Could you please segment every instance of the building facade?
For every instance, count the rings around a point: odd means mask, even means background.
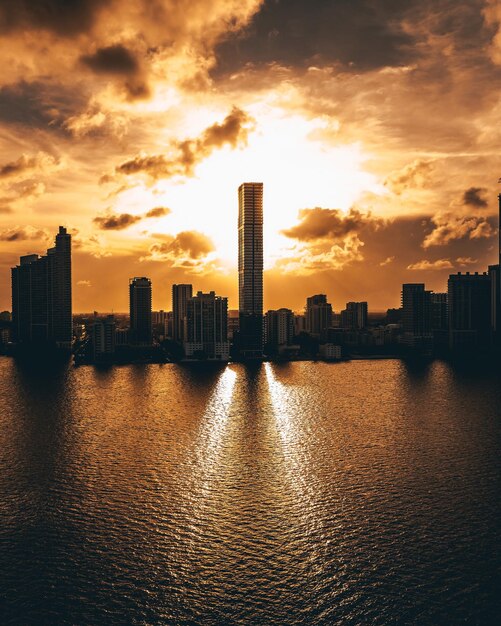
[[[294,314],[292,310],[286,308],[282,308],[277,310],[270,310],[266,312],[265,319],[265,345],[272,351],[277,351],[284,346],[291,345],[294,334]]]
[[[173,315],[172,330],[172,340],[182,343],[186,340],[185,333],[185,322],[187,311],[187,302],[192,296],[192,284],[174,284],[172,287],[172,311]]]
[[[12,269],[12,320],[13,340],[17,345],[32,346],[51,345],[63,351],[71,351],[73,336],[72,313],[71,259],[71,237],[61,225],[55,239],[55,246],[47,251],[47,255],[41,257],[35,254],[21,257],[19,265]]]
[[[449,348],[454,351],[467,351],[488,348],[491,344],[492,304],[491,300],[492,294],[491,276],[486,272],[480,274],[476,272],[472,274],[468,272],[451,275],[448,282]]]
[[[361,330],[366,328],[368,323],[368,302],[348,302],[346,305],[346,309],[341,312],[341,316],[340,323],[341,327],[356,330]]]
[[[136,277],[129,280],[130,322],[130,340],[132,345],[143,346],[150,346],[152,343],[152,290],[151,279],[144,277]]]
[[[260,359],[263,355],[263,183],[242,183],[238,190],[239,207],[238,226],[238,266],[239,288],[239,351],[242,358]]]
[[[186,340],[184,344],[185,356],[189,359],[197,358],[203,360],[210,360],[227,361],[229,357],[228,324],[228,300],[224,297],[217,296],[214,291],[203,293],[199,291],[196,295],[188,300],[186,316]]]
[[[305,313],[306,323],[306,331],[315,337],[323,337],[332,324],[332,305],[327,300],[327,296],[324,294],[318,294],[307,298]]]

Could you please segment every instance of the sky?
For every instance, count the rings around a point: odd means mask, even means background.
[[[229,308],[237,308],[237,189],[241,182],[264,182],[265,309],[284,306],[300,311],[309,295],[326,292],[336,312],[351,300],[367,300],[372,311],[398,306],[402,282],[425,282],[428,288],[444,292],[449,273],[483,271],[497,260],[497,198],[501,168],[501,3],[496,0],[92,0],[0,0],[0,309],[10,309],[10,269],[24,253],[45,253],[61,224],[73,235],[73,311],[127,311],[129,277],[146,275],[152,279],[154,309],[169,309],[171,284],[182,282],[229,297]]]

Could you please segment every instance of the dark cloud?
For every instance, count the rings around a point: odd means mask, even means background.
[[[84,55],[80,57],[81,62],[97,73],[121,75],[128,75],[135,74],[139,69],[139,65],[134,55],[123,45],[118,44],[102,48],[98,48],[94,54],[90,55]]]
[[[117,44],[106,47],[98,48],[92,55],[82,55],[79,60],[91,70],[97,74],[119,77],[127,77],[122,85],[128,99],[131,100],[143,99],[149,97],[150,90],[140,65],[134,53],[121,44]]]
[[[488,192],[488,190],[484,188],[475,187],[471,187],[465,191],[463,195],[463,204],[466,205],[478,208],[485,208],[488,206],[488,202],[484,197]]]
[[[433,161],[426,159],[416,159],[397,172],[391,173],[384,182],[385,186],[389,187],[394,193],[399,194],[410,188],[420,188],[425,187],[429,180],[430,175],[433,169]]]
[[[192,176],[194,172],[194,167],[216,149],[226,144],[232,147],[246,143],[250,125],[253,121],[251,117],[241,109],[234,107],[228,116],[220,124],[216,123],[205,130],[200,137],[174,143],[171,148],[172,156],[168,157],[162,155],[138,156],[126,161],[116,168],[116,173],[127,175],[142,173],[146,174],[154,179],[163,178],[170,178],[176,176]],[[102,182],[107,182],[105,178]]]
[[[352,208],[346,213],[339,209],[325,209],[317,207],[312,209],[303,209],[299,211],[299,215],[300,223],[291,228],[283,230],[282,233],[288,237],[306,242],[324,239],[336,241],[342,240],[348,235],[359,233],[366,224],[371,223],[377,225],[381,220],[374,219],[370,214],[363,214],[359,211]]]
[[[173,264],[188,267],[196,267],[202,259],[215,249],[214,245],[210,238],[204,234],[197,231],[182,231],[175,236],[165,235],[161,235],[162,241],[154,244],[150,247],[148,258],[169,261]]]
[[[87,31],[92,27],[99,11],[107,5],[111,4],[112,0],[0,0],[0,32],[6,32],[19,29],[30,28],[36,30],[46,30],[54,32],[60,36],[70,36]]]
[[[111,214],[103,216],[98,216],[93,219],[93,221],[101,230],[123,230],[136,223],[146,218],[155,218],[170,214],[170,209],[163,207],[157,207],[150,210],[143,215],[134,215],[126,213],[118,214],[120,215]]]
[[[468,239],[472,240],[479,239],[486,239],[494,236],[496,232],[491,219],[465,215],[454,215],[450,213],[445,213],[432,217],[433,229],[427,235],[422,244],[424,248],[448,245],[451,241],[456,240]]]
[[[65,120],[83,108],[86,102],[84,95],[76,89],[39,81],[31,82],[21,81],[17,83],[0,87],[0,121],[9,124],[15,124],[63,133],[67,132],[63,125]]]
[[[28,226],[26,227],[16,227],[0,232],[0,241],[7,242],[14,242],[18,241],[31,240],[46,239],[47,235],[45,231],[33,228],[33,227]]]
[[[0,166],[0,178],[17,177],[35,169],[42,168],[46,165],[54,165],[57,163],[57,159],[46,153],[42,152],[32,156],[23,155],[16,160],[12,161]]]
[[[484,5],[482,0],[471,0],[467,3],[459,3],[454,0],[360,0],[266,0],[245,30],[230,34],[216,49],[217,65],[214,75],[234,72],[248,64],[253,65],[276,63],[287,66],[340,65],[344,70],[356,72],[386,67],[396,67],[411,64],[425,52],[422,45],[429,34],[439,37],[453,36],[459,47],[465,50],[478,45],[479,41],[485,42],[491,31],[485,27],[482,11]]]
[[[167,215],[172,212],[169,208],[163,207],[157,207],[148,211],[145,215],[145,217],[150,218],[154,218],[163,216]]]
[[[101,230],[122,230],[136,223],[142,219],[142,217],[125,213],[119,215],[99,216],[94,218],[93,222],[97,224]]]

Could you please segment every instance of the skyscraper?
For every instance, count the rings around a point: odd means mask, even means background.
[[[324,294],[318,294],[307,298],[305,313],[306,321],[306,328],[307,332],[316,337],[323,336],[329,327],[330,329],[332,322],[332,305],[327,302],[327,296]]]
[[[240,355],[244,358],[262,358],[263,350],[263,183],[242,183],[238,190],[239,203],[238,234],[239,255],[238,260],[239,288],[239,313],[240,317],[239,344]]]
[[[130,304],[130,318],[131,344],[146,346],[151,345],[152,341],[152,291],[150,278],[142,277],[136,277],[129,280]]]
[[[172,284],[172,300],[173,322],[172,339],[181,343],[185,341],[185,321],[187,309],[187,302],[192,296],[192,284]]]
[[[360,330],[367,327],[368,319],[368,302],[347,302],[345,310],[341,311],[341,327],[354,330]]]
[[[19,265],[12,269],[12,317],[13,339],[19,346],[51,345],[65,351],[71,350],[73,334],[72,319],[71,262],[71,237],[61,225],[55,239],[55,247],[47,250],[47,255],[41,257],[36,254],[21,257]]]
[[[409,348],[418,349],[428,353],[432,348],[431,315],[432,315],[432,304],[431,291],[425,290],[425,285],[421,283],[408,283],[402,285],[402,318],[403,332],[401,343]]]
[[[486,349],[491,343],[491,325],[492,321],[491,302],[491,277],[485,272],[481,274],[477,273],[471,274],[467,272],[466,274],[458,273],[449,276],[448,287],[449,348],[453,350],[459,350]]]
[[[228,326],[228,298],[217,296],[213,290],[209,293],[199,292],[187,301],[186,322],[186,342],[184,343],[185,353],[188,358],[197,357],[212,360],[220,360],[227,361],[229,357],[229,346],[227,330]]]

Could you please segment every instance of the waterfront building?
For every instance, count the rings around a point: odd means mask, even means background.
[[[184,347],[186,358],[193,359],[227,361],[229,357],[228,324],[228,301],[226,297],[217,296],[214,291],[204,294],[200,291],[187,301],[186,320],[186,341]]]
[[[150,346],[152,343],[152,290],[151,279],[144,277],[136,277],[129,280],[130,312],[130,339],[132,344],[138,346]]]
[[[239,341],[238,345],[240,356],[245,359],[261,359],[263,355],[263,183],[242,183],[238,190],[239,207],[238,224],[238,266],[239,288]]]
[[[361,330],[367,328],[368,318],[368,302],[347,302],[345,310],[341,311],[341,327],[354,330]]]
[[[266,312],[265,319],[265,343],[269,349],[276,351],[283,347],[291,344],[294,334],[294,314],[290,309],[284,308],[276,310],[270,310]]]
[[[402,285],[402,330],[401,343],[407,347],[413,349],[418,349],[424,352],[432,352],[431,307],[431,291],[427,291],[424,284],[420,283],[409,283]]]
[[[47,256],[40,256],[36,254],[27,255],[20,258],[20,264],[12,269],[12,328],[14,342],[21,346],[52,346],[64,351],[71,351],[73,335],[72,314],[71,261],[71,236],[61,225],[55,239],[55,246],[47,250]]]
[[[473,273],[461,273],[449,275],[448,286],[449,345],[450,350],[459,351],[464,350],[487,349],[491,343],[491,326],[492,322],[491,291],[492,287],[491,282],[492,275],[485,272],[481,274],[477,272]]]
[[[116,329],[115,318],[113,315],[109,315],[103,318],[96,318],[92,325],[92,344],[94,360],[102,360],[110,358],[114,355],[116,343]]]
[[[186,335],[185,324],[187,309],[187,302],[192,296],[192,284],[172,284],[172,312],[173,316],[172,327],[172,336],[173,340],[182,343],[186,340]]]
[[[327,302],[327,296],[324,294],[318,294],[307,298],[305,313],[306,323],[306,331],[315,337],[323,337],[332,324],[332,305]]]

